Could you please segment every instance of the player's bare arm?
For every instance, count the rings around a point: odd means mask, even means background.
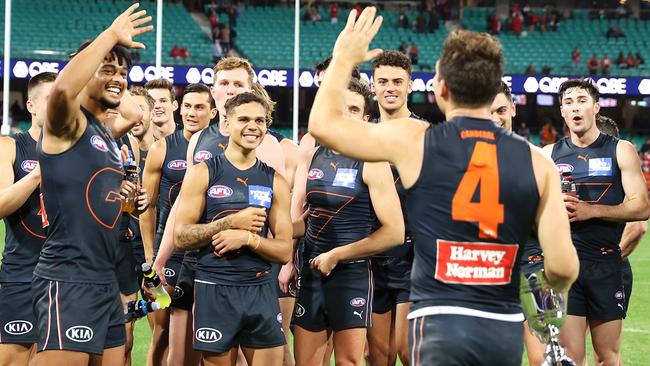
[[[153,259],[153,251],[157,214],[157,204],[162,172],[162,166],[165,158],[166,150],[166,140],[162,139],[153,143],[148,153],[144,169],[142,181],[142,186],[150,196],[150,203],[146,211],[140,215],[140,226],[146,260],[149,264]]]
[[[117,118],[107,121],[106,125],[111,131],[115,139],[118,139],[127,134],[130,129],[141,120],[143,115],[143,111],[131,96],[129,91],[127,90],[122,98],[121,97],[120,105],[116,108],[119,113]],[[133,149],[134,153],[139,149]],[[135,161],[139,161],[136,157]]]
[[[403,243],[405,230],[402,211],[394,208],[400,207],[400,201],[394,184],[385,184],[392,181],[393,176],[388,163],[364,163],[363,179],[368,188],[373,208],[381,226],[368,237],[356,242],[338,247],[328,252],[319,255],[311,261],[311,266],[327,276],[332,271],[339,261],[368,257],[385,251]]]
[[[536,148],[531,146],[531,150],[534,172],[540,196],[536,217],[536,229],[539,241],[545,257],[544,265],[546,277],[550,286],[559,291],[567,291],[578,275],[579,265],[577,254],[571,239],[569,222],[563,202],[560,186],[560,180],[554,164],[550,158]]]
[[[57,153],[67,150],[80,136],[84,129],[87,122],[80,110],[80,102],[78,98],[84,88],[95,72],[99,72],[98,68],[106,56],[115,45],[120,44],[129,48],[144,48],[143,44],[132,40],[136,36],[152,30],[153,26],[144,25],[151,21],[151,17],[146,15],[146,11],[134,12],[140,5],[135,3],[114,20],[110,27],[100,34],[94,41],[71,60],[61,72],[54,83],[47,105],[47,119],[43,131],[44,135],[43,150],[52,153]],[[47,137],[56,139],[51,141]]]
[[[355,22],[356,11],[352,11],[345,27],[339,36],[334,47],[333,58],[324,80],[317,93],[309,118],[309,132],[322,144],[354,159],[373,162],[380,161],[388,161],[396,165],[405,187],[410,187],[419,176],[424,146],[424,132],[428,126],[410,119],[401,119],[389,124],[370,124],[344,116],[344,95],[342,91],[346,89],[349,82],[352,69],[355,65],[371,59],[379,54],[381,50],[368,51],[369,44],[377,33],[382,21],[381,17],[375,18],[376,8],[367,6]]]
[[[266,134],[262,141],[256,150],[256,156],[263,162],[272,168],[286,179],[285,162],[284,153],[280,144],[274,136]]]
[[[0,137],[0,170],[2,173],[0,176],[0,219],[8,216],[20,208],[27,200],[40,183],[40,169],[38,166],[31,172],[19,181],[14,183],[13,165],[15,158],[15,140],[8,137]]]
[[[647,221],[639,221],[635,222],[627,222],[622,235],[620,244],[622,257],[626,257],[630,255],[636,248],[647,231],[648,227]]]

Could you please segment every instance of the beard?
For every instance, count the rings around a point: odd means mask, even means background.
[[[102,96],[99,100],[100,103],[104,108],[109,109],[114,109],[120,106],[121,101],[119,100],[115,102],[109,100],[103,97]]]

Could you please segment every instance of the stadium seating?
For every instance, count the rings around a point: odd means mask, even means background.
[[[69,0],[54,1],[46,0],[32,0],[28,1],[12,1],[12,58],[66,59],[68,54],[75,50],[82,41],[94,37],[107,27],[115,16],[132,4],[132,1],[103,1]],[[210,64],[212,60],[211,39],[198,25],[180,3],[171,3],[165,2],[163,14],[163,63],[174,64]],[[140,41],[146,44],[147,48],[139,51],[142,63],[153,63],[155,59],[155,32],[150,32],[140,36]],[[171,59],[168,52],[175,46],[188,47],[191,57],[187,59]],[[149,14],[155,16],[155,2],[142,2],[140,7],[147,10]],[[0,27],[4,28],[4,7],[0,7]]]

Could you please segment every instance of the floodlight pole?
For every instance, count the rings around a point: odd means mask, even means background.
[[[9,110],[10,88],[10,76],[11,66],[10,61],[11,15],[11,6],[12,0],[5,0],[5,15],[4,38],[4,59],[2,67],[3,67],[3,104],[2,125],[0,128],[0,135],[9,135],[11,127],[9,123]]]
[[[156,28],[156,46],[155,61],[155,65],[157,73],[161,73],[161,66],[162,44],[163,20],[163,0],[157,0]]]
[[[298,119],[299,117],[299,69],[300,61],[299,63],[300,37],[300,0],[295,0],[294,21],[294,53],[293,76],[293,141],[298,143],[299,123]]]

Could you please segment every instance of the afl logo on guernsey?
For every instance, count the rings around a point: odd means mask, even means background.
[[[98,150],[103,152],[107,152],[108,151],[108,147],[106,143],[101,137],[97,135],[93,135],[90,140],[91,145]]]
[[[572,165],[568,164],[556,164],[556,167],[558,171],[558,173],[562,173],[569,172],[567,173],[573,172],[574,168]]]
[[[194,158],[195,161],[200,162],[210,159],[212,156],[212,154],[208,151],[203,150],[195,153]]]
[[[233,190],[230,187],[222,185],[217,185],[210,187],[208,191],[208,196],[212,197],[213,198],[225,198],[230,196],[233,194]]]
[[[316,180],[321,179],[324,175],[323,171],[319,169],[315,168],[309,171],[308,178],[310,180]]]
[[[28,173],[31,172],[37,167],[38,163],[37,161],[31,160],[24,160],[21,164],[21,169],[26,172]]]
[[[185,170],[187,167],[187,162],[184,160],[173,160],[168,163],[168,168],[172,170]]]

